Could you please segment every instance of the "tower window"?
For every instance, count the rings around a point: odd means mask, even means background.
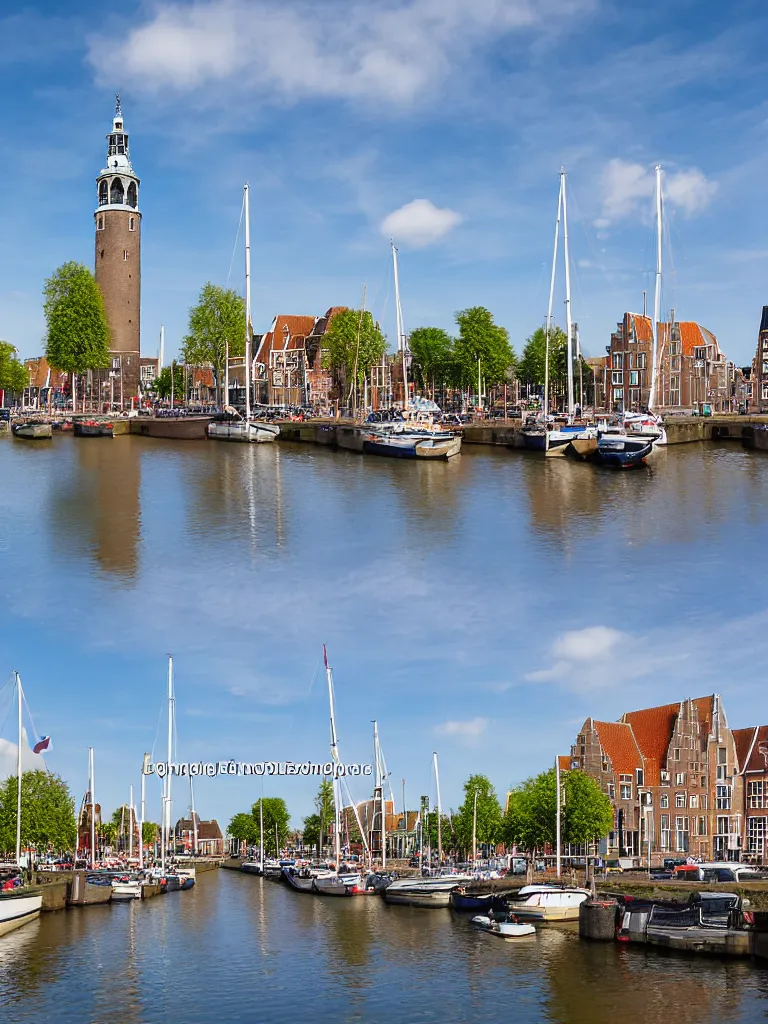
[[[129,258],[129,254],[128,250],[124,250],[123,255],[123,260],[127,262]]]
[[[122,205],[124,201],[124,193],[123,184],[120,178],[113,178],[110,188],[110,203],[114,205]]]
[[[104,258],[105,251],[106,250],[102,249],[100,251],[100,258]]]
[[[126,203],[133,208],[136,208],[137,204],[137,188],[135,182],[130,182],[127,191]]]
[[[129,230],[134,232],[135,228],[135,219],[132,215],[130,218],[129,216]]]
[[[104,219],[102,215],[99,215],[97,219],[97,230],[103,230],[104,226]]]
[[[108,186],[106,180],[102,180],[99,185],[99,205],[104,205],[108,203]]]

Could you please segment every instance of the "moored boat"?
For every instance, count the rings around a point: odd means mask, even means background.
[[[516,896],[507,902],[510,914],[521,920],[562,921],[578,921],[580,904],[590,896],[589,890],[575,887],[560,887],[543,884],[525,886],[521,888]]]
[[[450,893],[450,905],[454,910],[468,912],[481,913],[491,908],[495,911],[506,911],[507,907],[506,899],[497,893],[469,894],[464,891],[464,887],[459,887]]]
[[[387,903],[429,907],[450,907],[451,892],[459,886],[473,880],[467,875],[446,875],[444,876],[403,878],[394,881],[382,891],[382,896]]]
[[[128,875],[118,875],[113,877],[111,882],[112,892],[112,899],[118,901],[125,900],[140,899],[142,894],[141,890],[142,886],[141,881]]]
[[[131,424],[131,432],[145,437],[181,440],[204,440],[207,436],[207,428],[212,419],[212,416],[183,416],[169,417],[144,417],[136,418]]]
[[[242,417],[238,412],[229,406],[223,413],[218,414],[209,420],[207,427],[207,437],[213,440],[252,443],[261,443],[274,441],[280,434],[280,425],[265,421]]]
[[[364,435],[363,444],[363,453],[405,459],[427,459],[446,460],[460,453],[462,440],[461,435],[440,431],[409,431],[375,430]]]
[[[636,468],[645,465],[652,456],[654,451],[654,442],[650,439],[642,436],[634,437],[620,433],[602,433],[598,435],[597,446],[591,457],[597,464],[611,468],[624,469]]]
[[[20,888],[0,892],[0,935],[5,934],[30,922],[40,915],[42,903],[42,893],[20,887]]]
[[[114,431],[114,426],[112,422],[108,420],[103,420],[91,417],[74,419],[74,436],[79,437],[113,437]]]
[[[43,440],[52,438],[52,424],[46,421],[31,419],[17,420],[12,424],[11,429],[13,436],[23,440]]]
[[[488,933],[500,938],[511,939],[534,935],[536,931],[535,926],[527,922],[505,921],[497,921],[485,916],[480,915],[472,919],[472,923]]]
[[[359,873],[344,873],[330,876],[322,875],[314,878],[314,889],[318,894],[330,896],[352,896],[368,894],[375,894],[374,888],[367,889],[362,877]]]
[[[86,906],[107,903],[111,901],[113,892],[110,875],[105,874],[80,872],[76,870],[73,874],[67,900],[68,905],[77,906]]]

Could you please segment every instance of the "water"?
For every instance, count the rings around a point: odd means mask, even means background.
[[[431,790],[432,749],[439,749],[444,807],[457,807],[469,772],[487,772],[500,793],[568,749],[587,714],[614,719],[626,710],[710,692],[722,692],[730,726],[750,725],[761,717],[767,630],[761,587],[768,508],[768,461],[734,446],[687,446],[664,451],[653,472],[617,473],[499,450],[469,448],[449,465],[416,465],[299,445],[247,446],[60,437],[39,446],[0,438],[1,665],[21,670],[38,732],[54,736],[48,764],[68,780],[78,800],[86,785],[87,744],[97,747],[97,796],[108,813],[137,789],[142,752],[153,748],[163,696],[166,651],[175,651],[181,759],[327,759],[327,705],[318,671],[321,642],[327,642],[335,668],[342,759],[370,759],[370,720],[376,717],[394,780],[406,779],[409,806]],[[2,1021],[123,1022],[359,1021],[667,1022],[747,1021],[766,1017],[766,975],[749,964],[726,964],[582,943],[567,929],[545,930],[530,943],[511,945],[475,932],[451,913],[385,907],[378,899],[335,901],[296,895],[254,878],[224,872],[201,878],[195,889],[138,905],[92,908],[53,915],[0,940],[0,1000]],[[253,779],[203,779],[194,793],[202,815],[224,822],[258,798]],[[281,778],[266,793],[286,798],[295,825],[310,811],[314,785]],[[13,739],[9,707],[0,706],[0,737]],[[159,819],[159,794],[150,786],[148,815]],[[175,811],[182,814],[188,795],[178,788]],[[0,769],[13,770],[0,745]]]

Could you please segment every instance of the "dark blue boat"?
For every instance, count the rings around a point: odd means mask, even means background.
[[[497,911],[507,911],[507,905],[504,897],[496,893],[480,894],[468,894],[455,890],[450,893],[450,905],[454,910],[479,913],[486,912],[490,909]]]
[[[654,443],[646,437],[632,437],[622,434],[609,434],[602,434],[598,437],[597,448],[592,455],[592,460],[598,464],[610,468],[627,469],[645,465],[653,453]]]

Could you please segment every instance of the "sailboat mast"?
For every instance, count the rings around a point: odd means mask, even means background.
[[[145,751],[142,769],[141,779],[140,812],[141,815],[139,829],[139,869],[143,871],[144,865],[144,844],[143,837],[144,831],[146,795],[146,771],[150,758],[150,754]]]
[[[251,267],[249,186],[247,182],[244,186],[244,207],[245,211],[244,220],[245,242],[245,309],[246,321],[245,348],[245,408],[246,424],[250,418],[250,369],[251,347]]]
[[[560,224],[562,209],[563,186],[561,173],[560,179],[557,214],[551,272],[549,298],[546,326],[545,347],[545,363],[544,394],[542,408],[544,417],[548,417],[549,407],[549,371],[550,337],[553,312],[554,292],[556,276],[556,265],[559,241]]]
[[[561,169],[562,208],[563,216],[563,235],[566,296],[567,363],[568,408],[569,416],[573,415],[575,406],[574,395],[573,348],[571,311],[570,271],[567,213],[567,181],[565,169]]]
[[[339,760],[335,716],[335,706],[332,673],[328,662],[326,646],[323,644],[323,652],[329,698],[330,728],[330,751],[334,768],[333,788],[335,821],[334,834],[334,847],[337,871],[340,863],[340,801],[339,782],[335,770]]]
[[[133,805],[133,784],[130,784],[129,799],[129,805],[128,814],[129,820],[128,824],[129,828],[129,859],[132,859],[133,855],[133,842],[135,819]]]
[[[20,675],[16,671],[15,676],[17,692],[18,712],[17,757],[17,801],[15,862],[20,867],[21,849],[21,804],[23,771],[22,766],[22,741],[23,719],[22,711],[23,703],[23,696]]]
[[[473,868],[475,867],[477,842],[476,838],[477,834],[477,801],[478,791],[476,787],[474,791],[473,810],[473,820],[472,843],[472,860]]]
[[[172,819],[172,779],[171,766],[173,759],[173,729],[174,707],[173,672],[173,657],[169,654],[168,669],[168,724],[167,747],[167,758],[168,766],[165,780],[167,784],[165,801],[166,823],[166,844],[171,843]]]
[[[89,784],[90,806],[90,835],[91,857],[91,868],[94,869],[96,862],[96,850],[95,845],[96,839],[95,816],[95,791],[94,748],[89,746]]]
[[[193,855],[197,855],[198,845],[198,833],[196,813],[194,799],[193,777],[190,774],[190,804],[192,823],[192,827],[193,845],[192,849]]]
[[[406,350],[406,343],[400,298],[397,253],[398,251],[393,240],[391,243],[393,262],[397,334],[397,349],[401,356],[402,363],[403,383],[404,390],[403,395],[403,410],[407,409],[409,404]]]
[[[438,846],[438,871],[442,865],[442,843],[441,820],[441,802],[439,776],[438,759],[437,753],[433,751],[433,759],[435,776],[437,805],[437,824]]]
[[[559,757],[556,757],[555,763],[556,785],[557,792],[556,793],[556,871],[558,879],[561,875],[561,801],[560,770]]]
[[[263,790],[262,792],[262,796],[259,802],[260,810],[260,865],[263,873],[264,857],[264,837],[263,814]]]
[[[661,311],[662,257],[663,248],[662,243],[662,202],[661,165],[656,165],[656,217],[657,239],[657,263],[655,279],[654,308],[654,318],[652,334],[652,355],[651,382],[648,407],[652,412],[656,402],[657,369],[658,349],[658,330]]]

